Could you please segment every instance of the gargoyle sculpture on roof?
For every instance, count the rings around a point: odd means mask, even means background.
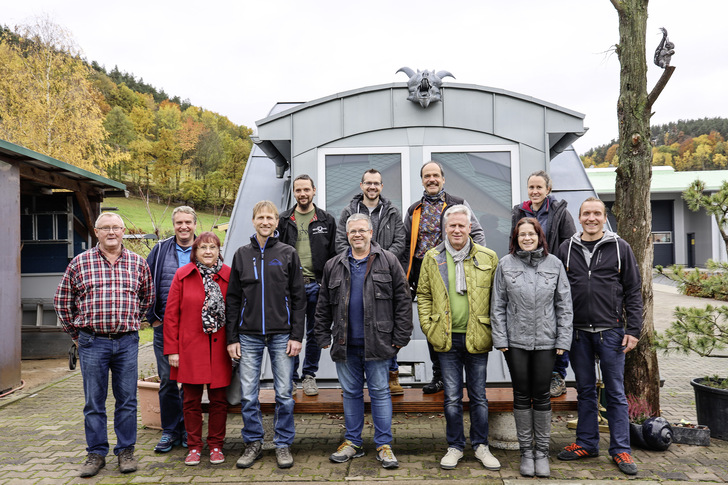
[[[664,69],[668,67],[670,63],[672,55],[674,55],[675,51],[674,49],[675,45],[668,38],[667,31],[664,27],[659,29],[662,31],[663,37],[655,52],[654,59],[654,63],[658,66]]]
[[[454,78],[454,76],[448,71],[443,70],[438,72],[425,70],[422,71],[418,69],[416,72],[407,67],[402,67],[395,73],[403,72],[410,77],[407,84],[410,94],[407,99],[413,102],[418,103],[424,108],[427,108],[431,102],[436,102],[441,101],[440,87],[442,86],[442,79],[448,76]]]

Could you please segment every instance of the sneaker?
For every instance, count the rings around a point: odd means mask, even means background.
[[[338,463],[343,463],[353,458],[363,457],[365,453],[362,446],[358,446],[353,444],[350,440],[346,440],[338,447],[337,451],[331,454],[329,458],[331,462]]]
[[[566,393],[566,385],[565,381],[561,375],[557,372],[553,372],[551,381],[550,386],[550,397],[558,397],[565,393]]]
[[[498,459],[493,456],[489,450],[488,445],[480,444],[475,449],[475,456],[483,465],[486,469],[494,471],[500,470],[501,465]]]
[[[572,443],[572,444],[565,447],[562,451],[558,453],[557,458],[561,460],[569,461],[576,460],[583,458],[594,457],[598,457],[599,455],[598,451],[589,451],[576,443]]]
[[[441,378],[435,376],[431,382],[425,385],[422,389],[424,394],[431,394],[439,392],[444,390],[444,384]]]
[[[319,391],[316,382],[315,377],[309,375],[305,375],[302,384],[303,391],[305,395],[309,396],[313,396],[318,395]]]
[[[276,454],[277,466],[282,469],[290,468],[294,465],[294,460],[292,455],[288,446],[282,447],[276,447]]]
[[[398,370],[396,371],[389,371],[389,383],[390,395],[394,396],[399,395],[403,395],[404,391],[403,387],[399,384],[399,374]]]
[[[630,453],[624,452],[613,456],[612,459],[617,465],[620,471],[628,475],[636,475],[638,471],[637,467],[632,458]]]
[[[172,450],[173,446],[181,444],[181,440],[169,434],[163,434],[156,446],[155,445],[154,451],[158,453],[166,453]]]
[[[95,453],[89,453],[86,460],[82,466],[81,465],[79,476],[82,477],[91,477],[96,475],[106,464],[105,457]]]
[[[457,465],[460,459],[464,456],[463,451],[453,447],[449,447],[445,456],[441,459],[440,463],[440,467],[447,470],[454,469]]]
[[[247,468],[253,465],[253,464],[262,454],[262,441],[255,441],[247,444],[245,449],[243,453],[236,463],[237,468]]]
[[[138,463],[137,459],[134,456],[134,449],[132,446],[121,451],[118,456],[119,470],[122,473],[131,473],[137,471]]]
[[[187,444],[188,435],[186,431],[186,430],[182,432],[181,447],[188,448],[188,442]]]
[[[398,468],[399,464],[392,450],[390,445],[383,445],[377,448],[377,460],[381,462],[384,469]]]
[[[225,457],[222,451],[222,449],[218,448],[213,448],[210,452],[210,463],[213,464],[219,464],[224,462],[225,461]]]
[[[201,453],[199,450],[195,449],[190,449],[185,459],[185,465],[190,466],[195,466],[199,464],[200,463]]]

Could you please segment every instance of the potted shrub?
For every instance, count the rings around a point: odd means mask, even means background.
[[[718,306],[708,305],[704,308],[694,308],[676,307],[674,314],[676,319],[666,331],[655,336],[655,347],[668,351],[675,351],[687,354],[693,352],[703,357],[712,356],[715,351],[725,349],[728,345],[728,306]],[[722,376],[694,378],[691,382],[695,392],[698,423],[709,428],[712,437],[728,441],[728,379]]]

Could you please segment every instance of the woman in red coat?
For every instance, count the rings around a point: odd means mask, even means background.
[[[223,264],[220,255],[220,240],[213,232],[204,232],[194,241],[191,251],[191,262],[177,270],[170,288],[164,319],[164,354],[168,356],[171,368],[171,379],[182,383],[184,396],[183,409],[185,426],[188,436],[188,454],[185,460],[186,465],[199,465],[202,447],[202,417],[201,402],[204,386],[208,386],[209,408],[208,443],[211,464],[224,463],[223,445],[226,431],[227,409],[226,389],[230,382],[232,370],[231,361],[227,351],[225,328],[225,300],[230,274],[230,267]]]

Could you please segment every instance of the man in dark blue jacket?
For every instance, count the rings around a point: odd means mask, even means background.
[[[388,382],[389,361],[409,342],[413,328],[411,299],[406,277],[395,255],[372,242],[372,223],[367,215],[358,213],[350,216],[345,225],[350,247],[331,259],[325,266],[319,301],[316,311],[316,339],[323,348],[331,347],[330,355],[336,365],[338,378],[342,388],[345,426],[345,440],[330,457],[331,462],[341,463],[364,455],[362,432],[364,424],[364,408],[363,387],[366,379],[370,400],[377,458],[384,468],[397,468],[399,464],[392,450],[392,405]]]
[[[176,381],[170,379],[170,366],[167,357],[164,353],[163,321],[169,290],[176,270],[190,262],[191,247],[194,241],[197,219],[194,209],[188,206],[179,206],[172,211],[172,219],[175,235],[160,242],[153,247],[147,259],[152,275],[156,293],[155,303],[147,314],[147,320],[154,330],[153,344],[160,381],[159,397],[161,420],[163,431],[162,437],[154,448],[156,452],[165,453],[170,451],[174,445],[182,445],[186,447],[186,434],[183,419],[182,396]]]
[[[631,456],[628,409],[624,386],[625,354],[637,346],[641,331],[643,304],[641,294],[641,280],[636,260],[629,244],[614,233],[603,230],[607,219],[605,204],[600,200],[591,196],[580,206],[579,219],[583,230],[562,243],[557,254],[564,264],[570,284],[573,303],[573,336],[570,354],[571,364],[575,374],[578,394],[578,422],[576,432],[576,442],[568,446],[557,455],[562,461],[599,456],[599,437],[595,361],[597,356],[605,387],[607,408],[606,414],[610,430],[609,454],[622,472],[629,475],[636,475],[637,468]]]
[[[260,201],[253,207],[253,222],[256,232],[251,238],[251,243],[238,249],[233,257],[226,301],[226,320],[228,352],[232,359],[240,359],[241,404],[244,427],[242,433],[246,448],[236,464],[237,468],[249,468],[261,456],[264,433],[261,418],[259,391],[263,351],[267,349],[273,373],[275,396],[275,432],[276,460],[279,468],[289,468],[294,464],[290,448],[295,436],[293,386],[293,358],[300,353],[304,331],[306,300],[300,261],[295,248],[279,242],[275,231],[278,224],[278,210],[271,201]]]

